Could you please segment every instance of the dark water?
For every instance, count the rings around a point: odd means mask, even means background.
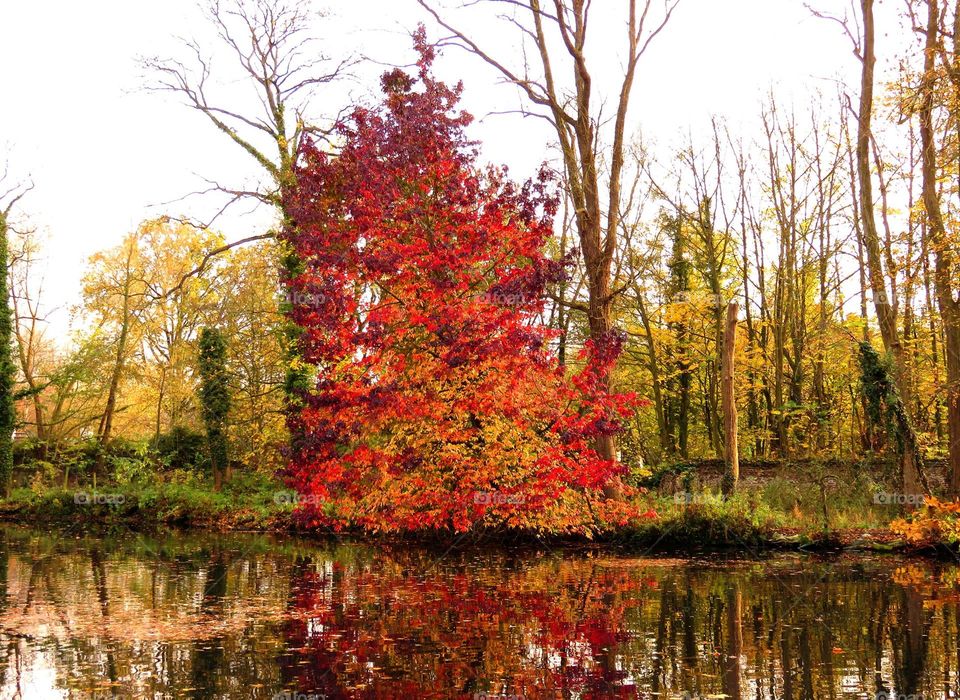
[[[112,697],[187,698],[706,698],[872,698],[885,691],[892,697],[933,698],[957,697],[960,601],[958,567],[892,558],[781,556],[763,560],[628,558],[596,553],[451,552],[276,540],[264,537],[183,534],[152,539],[135,535],[76,538],[47,531],[2,527],[0,533],[0,692],[1,698]]]

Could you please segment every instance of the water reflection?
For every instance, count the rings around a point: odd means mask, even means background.
[[[960,592],[957,567],[889,558],[842,558],[831,561],[787,555],[762,561],[632,559],[600,554],[482,552],[466,553],[273,540],[259,536],[69,537],[12,527],[0,527],[0,698],[97,697],[217,698],[309,698],[728,698],[793,700],[882,696],[924,698],[957,697]]]

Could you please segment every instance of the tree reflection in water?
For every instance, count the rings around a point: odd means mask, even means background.
[[[162,538],[64,538],[8,526],[0,534],[0,697],[276,697],[279,691],[330,698],[689,698],[708,697],[802,699],[890,696],[951,697],[957,692],[959,575],[956,567],[888,558],[775,557],[765,561],[632,559],[597,553],[483,552],[461,553],[268,539],[264,537],[184,534]]]

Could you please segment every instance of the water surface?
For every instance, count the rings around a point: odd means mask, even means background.
[[[960,590],[957,566],[887,557],[782,555],[761,559],[624,557],[601,552],[513,551],[455,551],[312,542],[252,535],[182,534],[150,537],[129,533],[97,538],[0,525],[0,698],[319,698],[731,698],[784,700],[913,696],[913,700],[958,697]]]

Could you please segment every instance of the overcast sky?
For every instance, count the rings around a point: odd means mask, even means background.
[[[145,218],[165,212],[201,216],[210,212],[214,202],[198,197],[161,206],[203,186],[196,174],[239,182],[257,176],[256,167],[198,115],[168,96],[144,92],[137,56],[175,54],[178,36],[209,36],[194,0],[135,1],[127,0],[0,0],[0,63],[4,68],[4,97],[0,107],[0,154],[6,152],[14,171],[30,177],[36,188],[23,203],[23,212],[45,238],[45,297],[56,334],[66,331],[70,306],[76,303],[80,277],[90,253],[113,245]],[[724,115],[750,138],[751,121],[768,90],[803,107],[815,91],[834,93],[833,79],[857,71],[848,43],[836,27],[811,18],[800,0],[681,0],[680,10],[645,59],[637,76],[629,128],[666,151],[689,133],[702,133],[712,114]],[[384,64],[411,61],[409,31],[421,20],[436,36],[437,32],[413,0],[328,0],[317,4],[331,12],[323,22],[328,54],[336,56],[352,49]],[[547,123],[510,116],[490,116],[480,120],[474,131],[488,160],[509,164],[519,178],[549,156]],[[452,48],[445,50],[437,66],[441,77],[465,81],[465,106],[478,117],[519,105],[515,90],[497,85],[494,74],[480,61]],[[617,53],[623,41],[613,22],[625,0],[594,0],[594,14],[609,36],[597,34],[588,48],[616,79]],[[371,64],[360,70],[360,79],[337,93],[318,96],[336,109],[348,98],[370,101],[381,66]],[[269,212],[239,212],[217,223],[229,241],[259,231],[270,224]],[[486,43],[509,52],[512,36],[507,25],[469,21]],[[844,0],[820,0],[821,6],[842,10]],[[227,84],[220,87],[228,99],[243,86]],[[211,45],[215,60],[228,60]]]

